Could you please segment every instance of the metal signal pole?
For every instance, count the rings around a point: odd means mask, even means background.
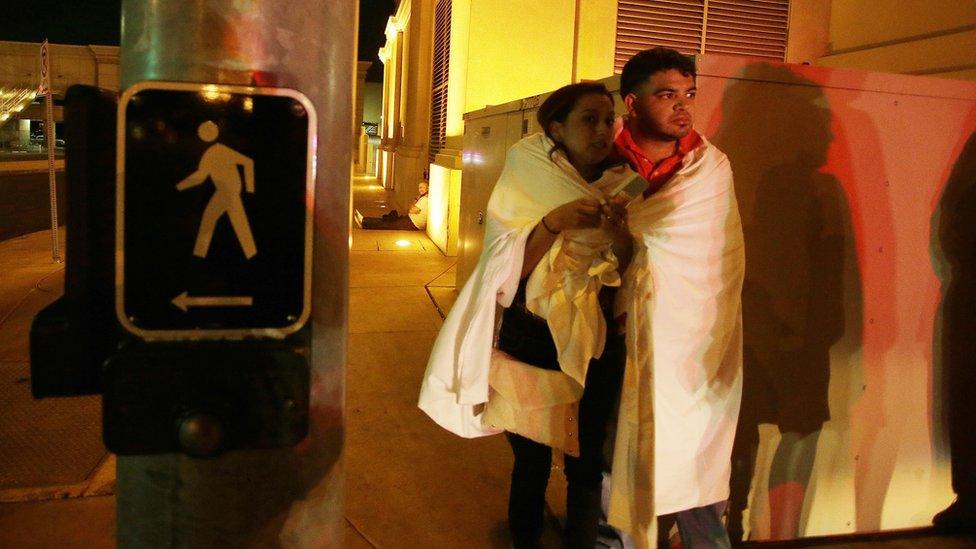
[[[119,456],[117,469],[118,547],[341,547],[344,530],[342,503],[343,481],[344,368],[346,360],[348,285],[353,90],[358,6],[354,0],[296,0],[285,3],[275,0],[124,0],[122,9],[121,92],[145,80],[296,89],[309,99],[317,114],[314,160],[313,259],[310,365],[311,371],[310,424],[308,436],[295,447],[231,451],[216,458],[200,459],[178,454]]]

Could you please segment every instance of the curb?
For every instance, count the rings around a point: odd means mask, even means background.
[[[116,458],[114,454],[107,454],[86,480],[75,484],[36,487],[13,488],[0,490],[0,503],[12,503],[111,495],[115,494],[116,480],[115,474]]]

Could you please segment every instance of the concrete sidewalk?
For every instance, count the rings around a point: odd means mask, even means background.
[[[510,460],[508,446],[501,437],[466,441],[439,428],[415,406],[430,347],[443,321],[429,290],[440,298],[442,309],[448,309],[453,296],[455,259],[444,257],[421,231],[365,231],[354,227],[350,266],[349,361],[347,371],[346,517],[366,542],[379,547],[508,547],[504,526]],[[368,179],[357,179],[354,185],[354,206],[366,215],[377,215],[390,208],[384,191]]]
[[[346,547],[508,547],[505,525],[510,452],[502,436],[468,441],[441,430],[415,406],[429,350],[454,295],[454,259],[443,256],[422,231],[364,231],[353,227],[346,410]],[[34,436],[62,448],[72,440],[59,423],[63,417],[75,417],[84,424],[86,445],[100,444],[100,409],[98,397],[34,400],[30,398],[28,339],[30,322],[36,312],[63,292],[63,265],[51,262],[49,233],[43,232],[0,241],[0,372],[9,372],[1,379],[0,408],[28,407],[35,421]],[[21,474],[21,485],[0,489],[0,530],[0,547],[114,547],[115,538],[114,462],[99,447],[97,463],[67,485]],[[372,215],[393,207],[389,194],[369,179],[356,179],[353,205]],[[18,452],[21,441],[6,434],[3,443],[8,461],[29,472],[63,455],[47,447],[45,454]]]
[[[0,399],[0,510],[0,547],[63,547],[67,546],[110,547],[114,545],[115,504],[114,499],[114,460],[101,445],[100,398],[96,396],[34,400],[30,396],[28,335],[31,321],[36,313],[63,293],[63,265],[52,261],[50,231],[43,231],[0,241]]]

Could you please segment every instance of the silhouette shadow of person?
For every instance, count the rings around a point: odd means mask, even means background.
[[[954,165],[932,220],[933,256],[934,267],[942,283],[943,294],[935,331],[936,359],[941,361],[942,385],[942,400],[946,405],[951,464],[952,487],[957,497],[955,502],[933,518],[934,526],[945,529],[976,531],[976,432],[972,425],[972,418],[976,416],[976,401],[972,394],[976,381],[976,220],[976,132],[969,137]]]
[[[775,539],[797,538],[802,528],[801,519],[822,426],[829,418],[830,348],[845,336],[845,326],[860,321],[860,288],[848,200],[838,179],[824,170],[831,141],[831,111],[821,87],[795,74],[785,67],[757,63],[746,67],[728,86],[723,97],[721,122],[713,141],[728,154],[733,168],[746,245],[746,272],[743,293],[744,344],[743,397],[734,449],[729,514],[730,538],[734,541],[744,538],[743,513],[748,505],[760,440],[759,424],[777,425],[780,435],[766,480],[768,485],[769,537]]]

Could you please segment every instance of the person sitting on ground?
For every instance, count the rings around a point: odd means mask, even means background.
[[[400,215],[395,209],[380,217],[363,217],[361,223],[362,229],[387,230],[422,230],[426,228],[428,212],[428,184],[425,180],[418,183],[418,196],[411,206],[407,215]]]

